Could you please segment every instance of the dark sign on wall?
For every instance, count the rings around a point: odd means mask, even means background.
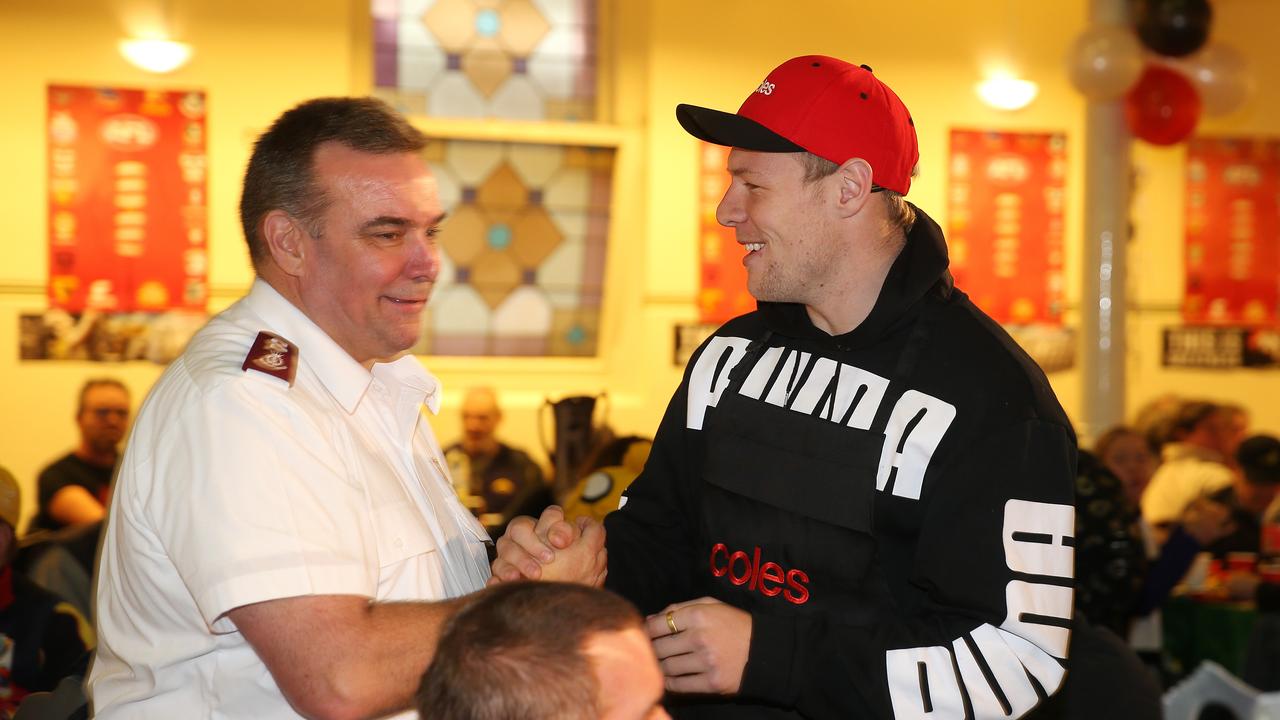
[[[703,342],[712,335],[719,326],[713,323],[677,323],[674,327],[674,341],[673,364],[677,367],[684,367],[688,362],[692,355]]]
[[[1196,368],[1217,368],[1272,367],[1280,365],[1280,330],[1236,327],[1192,327],[1166,327],[1163,338],[1163,365],[1167,367]]]

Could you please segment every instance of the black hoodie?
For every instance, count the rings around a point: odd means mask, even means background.
[[[725,323],[694,355],[660,425],[647,466],[606,521],[610,586],[650,614],[674,602],[710,596],[752,613],[750,652],[738,697],[731,699],[685,699],[672,702],[677,717],[922,717],[1020,717],[1061,685],[1072,599],[1074,434],[1043,373],[1003,330],[950,284],[945,242],[937,224],[920,212],[868,318],[850,333],[832,337],[814,326],[801,305],[762,303],[757,311]]]

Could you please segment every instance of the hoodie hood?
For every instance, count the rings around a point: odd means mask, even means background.
[[[946,244],[941,228],[931,217],[913,205],[917,218],[908,234],[903,248],[889,270],[872,311],[864,321],[851,331],[835,338],[838,346],[854,348],[870,345],[880,339],[902,320],[926,294],[935,289],[944,297],[952,291],[952,280],[948,269],[949,261]],[[827,338],[827,334],[813,325],[804,306],[798,303],[760,302],[758,308],[770,331],[781,335],[804,338]]]

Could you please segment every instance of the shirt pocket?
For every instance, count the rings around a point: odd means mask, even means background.
[[[386,568],[401,564],[408,560],[437,551],[438,546],[428,527],[427,520],[423,518],[417,508],[409,503],[405,502],[388,505],[373,511],[375,531],[378,543],[379,567]]]

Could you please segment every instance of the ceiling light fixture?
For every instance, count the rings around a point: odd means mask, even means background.
[[[119,51],[130,63],[143,70],[160,74],[172,72],[185,65],[192,55],[193,50],[189,44],[165,39],[128,39],[119,41]]]
[[[995,75],[976,85],[977,95],[988,105],[1001,110],[1012,111],[1022,109],[1031,103],[1038,94],[1038,86],[1035,82],[1021,79],[1008,75]]]

